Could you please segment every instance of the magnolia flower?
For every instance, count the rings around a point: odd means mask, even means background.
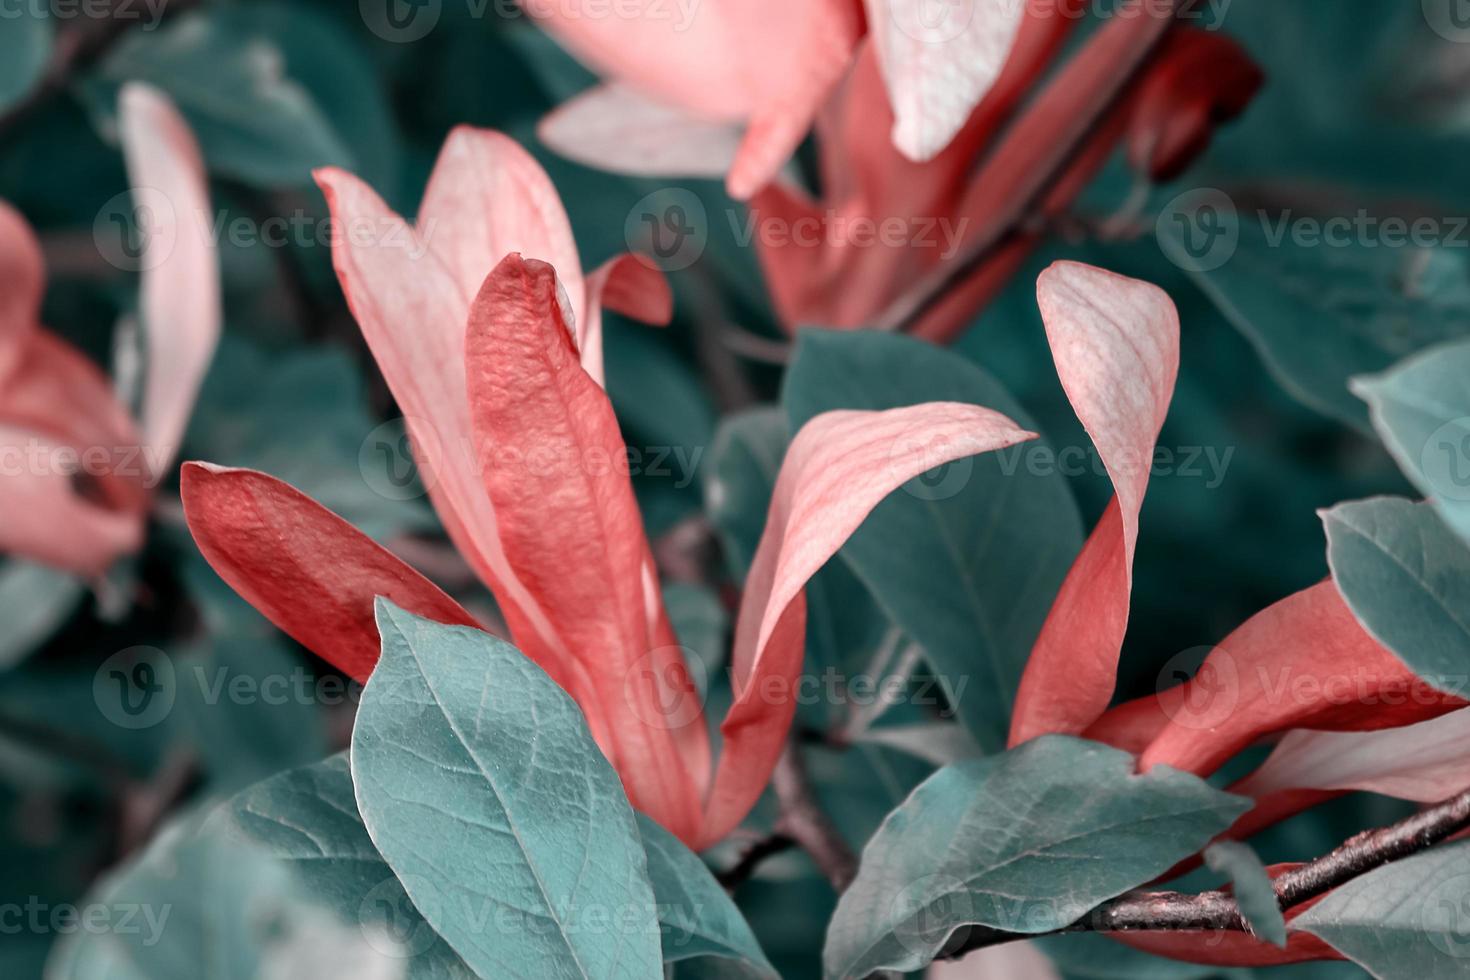
[[[522,0],[522,8],[573,53],[611,81],[573,98],[544,121],[541,138],[566,156],[596,167],[637,174],[716,176],[726,174],[729,193],[742,200],[769,182],[801,143],[828,94],[845,74],[864,34],[871,37],[894,110],[891,124],[893,144],[911,161],[931,160],[949,144],[1002,70],[1027,5],[1013,0],[978,0],[934,6],[929,0],[704,0],[685,4],[660,0],[633,0],[613,13],[589,0]]]
[[[207,188],[197,143],[172,104],[155,89],[137,83],[124,86],[119,99],[120,132],[136,206],[154,205],[140,262],[144,271],[139,306],[146,335],[146,379],[138,419],[117,398],[108,379],[84,354],[39,324],[45,267],[36,237],[19,212],[0,201],[0,421],[0,551],[87,577],[99,576],[116,559],[141,548],[150,489],[168,469],[218,338],[220,323],[218,269],[210,239]]]
[[[1259,800],[1228,835],[1243,837],[1342,790],[1367,789],[1419,799],[1442,799],[1470,783],[1465,757],[1454,758],[1453,744],[1470,722],[1466,702],[1458,698],[1386,696],[1425,684],[1357,622],[1331,578],[1265,608],[1224,639],[1186,684],[1109,709],[1130,606],[1132,562],[1155,444],[1171,400],[1179,362],[1179,320],[1170,298],[1154,286],[1072,263],[1060,263],[1041,275],[1037,296],[1061,384],[1113,481],[1115,494],[1064,581],[1028,659],[1012,714],[1011,745],[1050,733],[1078,734],[1136,753],[1141,771],[1162,764],[1208,777],[1241,750],[1264,737],[1286,734],[1277,751],[1259,771],[1230,788]],[[1185,934],[1125,934],[1120,940],[1158,954],[1218,965],[1261,965],[1341,957],[1311,934],[1293,933],[1285,950],[1265,945],[1246,933],[1207,937]],[[1353,677],[1355,698],[1345,701],[1332,678]],[[1269,684],[1292,678],[1292,697],[1273,696]],[[1414,756],[1395,750],[1413,744]],[[1293,907],[1289,919],[1310,906]]]
[[[633,804],[694,847],[710,846],[737,825],[760,795],[787,737],[804,646],[804,586],[885,495],[910,478],[952,459],[1007,446],[1030,437],[1002,415],[977,406],[938,402],[885,412],[832,412],[814,419],[795,436],[783,466],[741,603],[731,658],[735,700],[720,728],[724,741],[715,765],[700,701],[662,603],[654,565],[628,475],[614,464],[626,452],[612,407],[600,385],[595,330],[580,327],[617,282],[624,307],[668,312],[666,287],[634,259],[584,282],[564,214],[547,177],[521,149],[500,134],[461,129],[451,136],[430,181],[416,227],[410,229],[358,180],[337,170],[318,174],[336,219],[346,227],[379,228],[382,239],[348,235],[334,255],[340,280],[386,379],[405,411],[420,467],[444,525],[498,602],[516,644],[577,701],[599,746],[618,771]],[[288,634],[360,681],[370,675],[380,649],[373,618],[375,595],[441,623],[476,626],[475,618],[417,572],[298,491],[261,473],[190,462],[183,471],[183,500],[188,523],[204,556],[229,584]],[[519,253],[551,256],[555,265]]]

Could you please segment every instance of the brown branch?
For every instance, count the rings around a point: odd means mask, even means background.
[[[1361,833],[1328,854],[1274,878],[1273,885],[1280,909],[1287,911],[1379,867],[1427,849],[1470,827],[1470,791],[1466,791],[1390,826]],[[1079,921],[1056,932],[1191,931],[1251,932],[1233,897],[1221,890],[1198,894],[1168,892],[1130,893],[1101,905]],[[981,948],[1029,937],[1021,934],[972,925],[953,934],[940,956],[951,959]]]
[[[780,805],[780,814],[776,826],[777,833],[792,839],[806,851],[840,895],[856,875],[857,858],[817,801],[796,740],[788,740],[772,776],[772,785]]]
[[[766,859],[786,851],[796,846],[797,842],[792,838],[780,832],[773,832],[755,842],[745,850],[735,864],[727,870],[716,875],[716,879],[727,890],[732,890],[749,879]]]

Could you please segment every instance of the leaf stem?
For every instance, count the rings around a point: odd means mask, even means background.
[[[857,857],[817,801],[795,736],[786,745],[772,777],[772,785],[779,802],[780,812],[775,831],[791,839],[805,850],[840,895],[856,875]]]

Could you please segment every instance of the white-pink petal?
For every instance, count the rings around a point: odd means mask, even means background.
[[[906,157],[921,162],[933,158],[949,144],[1001,73],[1017,35],[1027,6],[1025,0],[965,0],[945,3],[932,0],[865,0],[869,24],[894,115],[893,142]]]
[[[935,961],[925,973],[926,980],[1061,980],[1060,973],[1048,957],[1031,941],[1018,941],[975,951],[958,960]]]
[[[145,332],[146,370],[139,425],[158,479],[176,457],[193,405],[218,343],[222,319],[219,267],[204,166],[197,141],[173,103],[159,89],[134,81],[124,86],[119,95],[120,135],[135,205],[151,213],[142,257],[141,314]]]

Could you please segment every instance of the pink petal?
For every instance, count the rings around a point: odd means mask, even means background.
[[[674,178],[721,178],[730,169],[741,142],[741,128],[736,124],[707,118],[648,98],[623,84],[613,83],[593,87],[565,102],[541,120],[536,133],[547,146],[563,156],[590,167],[635,176],[658,176]]]
[[[735,634],[731,669],[736,698],[721,727],[724,741],[700,839],[705,846],[719,840],[745,816],[762,791],[784,743],[796,706],[793,694],[801,667],[805,629],[804,584],[829,560],[883,498],[917,474],[959,458],[1003,448],[1034,437],[997,412],[972,405],[938,402],[884,411],[832,411],[810,420],[791,442],[776,483],[766,525],[747,578]]]
[[[1371,731],[1413,724],[1467,706],[1461,698],[1435,691],[1361,628],[1330,579],[1282,600],[1248,620],[1213,650],[1191,681],[1145,700],[1155,700],[1168,720],[1140,757],[1141,770],[1161,763],[1206,776],[1239,751],[1262,737],[1300,727],[1333,731]]]
[[[384,377],[404,415],[419,469],[441,519],[461,553],[495,594],[523,649],[535,633],[543,645],[554,646],[554,635],[506,561],[500,544],[496,515],[480,478],[464,373],[464,330],[471,295],[439,253],[459,262],[459,275],[469,275],[474,248],[489,248],[489,233],[452,220],[432,230],[443,237],[434,251],[364,183],[346,172],[330,168],[315,173],[338,229],[332,258],[346,298]],[[489,202],[462,194],[462,204],[480,214]],[[448,207],[452,182],[443,181],[436,200]],[[464,136],[451,158],[459,160],[470,151]]]
[[[1172,396],[1179,361],[1179,324],[1176,310],[1166,294],[1155,286],[1076,263],[1057,263],[1040,276],[1038,298],[1057,369],[1068,398],[1090,436],[1114,484],[1115,496],[1065,580],[1029,659],[1019,688],[1011,732],[1012,745],[1046,733],[1080,733],[1106,710],[1114,688],[1117,663],[1127,623],[1134,547],[1156,439]]]
[[[509,253],[517,252],[552,264],[573,303],[574,316],[579,323],[585,316],[582,269],[567,215],[551,181],[539,164],[513,139],[496,131],[457,126],[444,143],[423,198],[416,225],[419,239],[435,253],[457,281],[465,314],[489,272]],[[461,344],[465,315],[439,327]]]
[[[614,17],[592,9],[590,3],[522,0],[522,5],[535,20],[594,70],[657,101],[714,122],[752,121],[754,131],[747,136],[728,185],[732,195],[742,199],[771,180],[803,136],[824,100],[846,69],[864,26],[857,0],[806,0],[802,4],[775,0],[719,0],[682,7],[659,0],[629,0]]]
[[[978,950],[959,960],[935,961],[925,972],[925,980],[1060,980],[1060,974],[1050,959],[1033,942],[1020,941]]]
[[[577,325],[578,333],[577,342],[582,366],[601,385],[605,385],[604,370],[602,318],[603,307],[653,325],[666,326],[672,317],[673,294],[663,273],[647,259],[630,253],[624,253],[602,264],[587,277],[585,307],[588,313]]]
[[[0,552],[33,560],[86,578],[102,574],[117,558],[137,551],[143,544],[144,521],[140,509],[124,510],[91,501],[78,493],[68,455],[75,448],[48,439],[35,431],[0,423]]]
[[[1420,802],[1437,802],[1470,788],[1470,709],[1460,709],[1440,717],[1399,728],[1368,732],[1292,731],[1282,739],[1265,763],[1232,790],[1256,796],[1302,789],[1367,791]]]
[[[652,559],[626,468],[626,449],[607,395],[581,365],[558,300],[553,267],[512,253],[488,276],[471,310],[466,340],[466,373],[477,444],[488,448],[481,475],[499,516],[504,552],[573,660],[587,667],[592,689],[570,690],[585,709],[605,717],[611,744],[604,745],[635,806],[685,840],[692,840],[698,826],[700,787],[689,777],[708,765],[707,732],[683,660],[662,615],[645,573]],[[695,710],[680,714],[676,707],[694,702]]]
[[[0,384],[4,381],[21,358],[27,341],[39,324],[40,307],[44,289],[44,264],[40,246],[30,226],[19,212],[0,200]]]
[[[374,615],[374,597],[383,595],[410,612],[448,625],[479,626],[473,617],[435,585],[331,511],[284,482],[257,471],[190,462],[182,467],[181,492],[187,522],[203,556],[224,580],[276,626],[356,680],[365,682],[379,658],[380,646]]]
[[[146,334],[147,368],[141,411],[141,429],[152,451],[153,480],[160,479],[178,451],[199,388],[218,342],[222,319],[218,263],[205,172],[197,142],[173,104],[160,91],[140,82],[124,85],[119,96],[121,138],[136,205],[150,208],[153,217],[142,259],[141,313]]]
[[[929,0],[866,0],[869,30],[874,39],[896,119],[892,140],[906,156],[917,161],[929,160],[947,146],[1000,75],[1019,30],[1027,5],[1009,0],[982,0],[950,5],[935,5]]]

